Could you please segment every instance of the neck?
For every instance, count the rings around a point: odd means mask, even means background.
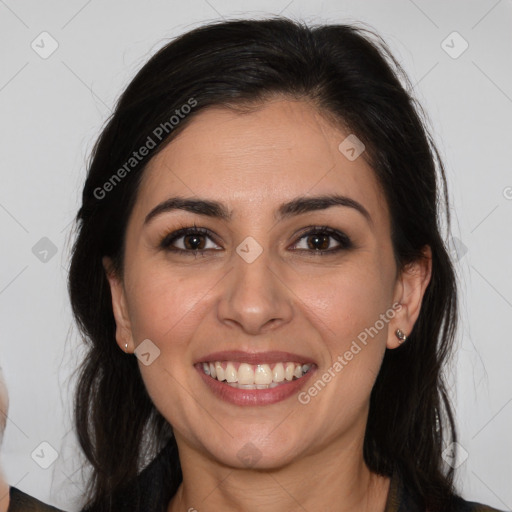
[[[0,512],[7,512],[9,505],[10,498],[9,495],[9,486],[5,481],[3,475],[0,470]]]
[[[311,455],[300,457],[295,461],[283,467],[257,470],[228,467],[206,458],[177,439],[182,463],[183,482],[168,508],[168,512],[190,512],[196,510],[203,512],[222,510],[226,512],[243,510],[247,512],[278,512],[302,510],[335,510],[339,512],[360,511],[385,512],[390,479],[371,472],[363,461],[362,441],[347,446],[346,440],[326,444],[325,448]]]

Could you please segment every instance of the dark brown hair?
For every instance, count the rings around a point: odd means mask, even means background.
[[[413,89],[406,75],[379,36],[361,26],[337,24],[309,27],[302,23],[279,17],[273,19],[222,21],[196,28],[165,45],[144,65],[124,91],[93,150],[79,212],[69,276],[69,291],[73,312],[88,349],[80,371],[75,404],[75,419],[79,442],[92,468],[87,504],[94,510],[111,510],[116,496],[135,478],[145,460],[142,454],[154,453],[173,437],[171,428],[155,408],[146,391],[134,356],[126,356],[117,346],[109,286],[102,265],[102,256],[111,256],[117,272],[122,276],[125,229],[146,163],[206,107],[217,106],[236,109],[258,104],[275,94],[312,101],[320,111],[354,133],[366,146],[365,154],[381,185],[391,214],[393,247],[398,269],[421,258],[424,245],[432,247],[432,274],[422,302],[421,312],[407,342],[396,350],[387,350],[372,392],[363,455],[370,470],[387,476],[400,470],[407,486],[416,492],[428,510],[448,510],[453,493],[453,469],[442,464],[443,440],[456,441],[453,416],[441,372],[453,346],[457,317],[457,291],[453,267],[441,234],[440,218],[444,212],[449,229],[450,219],[444,167],[427,126],[426,115],[411,94]],[[167,464],[169,488],[162,489],[162,496],[169,501],[182,480],[177,456]],[[134,152],[146,145],[150,135],[156,144],[144,159],[127,169],[126,165]],[[170,119],[184,104],[192,105],[191,98],[197,103],[173,125]],[[165,130],[156,138],[155,129],[164,126]]]

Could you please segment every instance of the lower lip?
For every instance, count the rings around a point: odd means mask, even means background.
[[[221,382],[205,374],[200,365],[194,366],[203,380],[213,393],[221,399],[236,405],[243,406],[248,406],[267,405],[283,401],[298,392],[307,382],[316,369],[316,367],[312,367],[304,376],[298,379],[287,382],[273,388],[261,389],[241,389],[235,388],[224,382]]]

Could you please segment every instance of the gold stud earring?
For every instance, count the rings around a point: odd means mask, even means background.
[[[408,337],[399,329],[398,328],[395,332],[396,335],[399,340],[399,342],[400,344],[406,341]]]
[[[128,353],[128,345],[129,344],[125,343],[125,353]]]

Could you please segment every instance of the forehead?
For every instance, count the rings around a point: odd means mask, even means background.
[[[364,159],[364,154],[352,161],[340,151],[339,146],[350,134],[329,122],[309,102],[280,99],[267,102],[255,111],[240,113],[224,108],[210,108],[198,113],[188,126],[151,161],[145,171],[140,187],[137,204],[141,216],[171,195],[195,196],[224,201],[235,217],[254,214],[254,206],[271,214],[277,205],[299,196],[328,194],[334,192],[349,196],[363,204],[374,219],[387,218],[387,208],[374,172]]]

